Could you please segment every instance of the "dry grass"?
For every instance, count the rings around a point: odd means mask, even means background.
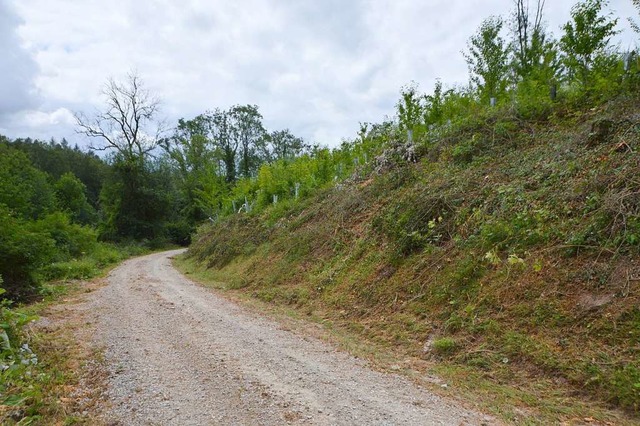
[[[24,338],[38,358],[38,364],[32,368],[32,377],[26,378],[13,389],[9,389],[10,393],[21,394],[27,397],[20,405],[9,407],[4,406],[0,412],[0,424],[10,424],[60,425],[77,424],[98,425],[103,424],[97,417],[107,376],[104,368],[100,349],[91,345],[90,327],[83,312],[77,308],[87,293],[102,285],[101,278],[90,282],[80,281],[56,284],[55,296],[46,301],[30,305],[22,310],[38,317],[36,321],[28,325],[24,332]]]

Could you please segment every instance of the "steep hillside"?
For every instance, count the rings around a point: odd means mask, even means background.
[[[208,269],[208,276],[225,284],[218,285],[272,304],[286,306],[356,335],[377,348],[392,351],[410,367],[438,372],[458,390],[478,395],[484,405],[508,419],[572,419],[622,422],[622,414],[607,413],[606,408],[620,409],[635,418],[640,410],[640,223],[640,104],[636,98],[623,97],[595,109],[569,113],[559,110],[547,120],[524,120],[509,109],[495,110],[422,139],[413,147],[391,142],[384,153],[358,170],[352,178],[287,207],[276,206],[259,213],[233,215],[202,227],[187,255],[192,265]]]

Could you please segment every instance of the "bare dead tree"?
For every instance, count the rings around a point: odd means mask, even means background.
[[[78,132],[92,138],[101,139],[105,145],[97,146],[91,146],[91,149],[100,151],[114,150],[123,157],[125,161],[141,160],[156,147],[164,130],[163,124],[155,120],[159,110],[160,102],[146,90],[141,79],[135,72],[130,72],[125,82],[119,82],[110,77],[102,91],[106,101],[106,111],[97,111],[91,118],[82,113],[76,113],[75,116],[78,127]]]

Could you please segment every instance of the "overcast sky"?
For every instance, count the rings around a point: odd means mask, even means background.
[[[288,128],[308,141],[336,147],[343,138],[355,137],[359,122],[378,122],[393,114],[400,87],[415,80],[423,91],[430,91],[438,77],[448,86],[467,82],[467,67],[460,52],[482,20],[492,14],[507,16],[514,0],[239,0],[233,1],[157,0],[0,0],[0,133],[10,137],[63,138],[86,145],[74,132],[73,111],[90,112],[101,106],[100,90],[109,76],[121,80],[129,70],[136,69],[150,91],[162,99],[162,114],[171,124],[217,107],[226,108],[235,104],[258,104],[269,130]],[[617,40],[625,48],[632,46],[633,34],[629,31],[626,16],[637,16],[630,0],[611,0],[610,7],[620,19],[622,34]],[[558,35],[560,25],[568,20],[573,0],[547,0],[546,19],[549,28]]]

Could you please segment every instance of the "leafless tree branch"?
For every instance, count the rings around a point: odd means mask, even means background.
[[[102,93],[106,99],[106,111],[98,112],[91,118],[82,113],[75,113],[78,132],[89,137],[102,140],[104,146],[92,146],[91,148],[99,151],[114,150],[126,160],[140,160],[155,148],[167,128],[165,124],[155,120],[159,110],[160,102],[146,90],[140,78],[135,72],[130,72],[127,77],[126,81],[121,83],[110,77],[103,88]]]

